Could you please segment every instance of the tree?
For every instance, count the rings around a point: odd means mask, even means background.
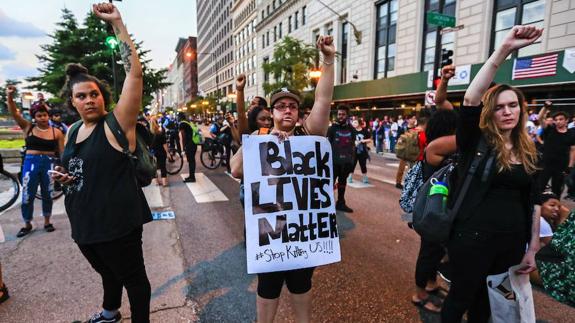
[[[43,53],[37,57],[42,65],[39,69],[40,75],[36,77],[31,77],[26,80],[32,83],[31,88],[58,96],[65,82],[65,65],[73,62],[82,64],[95,76],[113,86],[113,60],[117,61],[116,74],[119,93],[125,76],[125,72],[121,65],[117,48],[115,53],[105,45],[105,38],[113,34],[108,24],[98,19],[91,11],[87,16],[82,25],[79,26],[73,13],[67,9],[62,9],[62,20],[55,25],[59,26],[51,36],[52,43],[41,46]],[[151,102],[153,92],[170,85],[164,81],[167,69],[156,70],[150,67],[151,60],[145,57],[150,51],[143,49],[142,42],[135,42],[142,65],[144,74],[143,107]]]
[[[266,95],[277,88],[286,87],[301,91],[312,84],[310,79],[308,73],[311,68],[315,67],[319,53],[315,46],[303,43],[302,41],[287,36],[279,43],[274,46],[273,60],[268,63],[264,63],[262,67],[265,73],[271,76],[268,81],[264,82],[263,87]],[[274,83],[271,82],[273,78]]]
[[[8,79],[5,84],[4,86],[0,86],[0,114],[4,115],[8,113],[7,106],[6,88],[10,85],[16,86],[17,87],[21,82],[16,80],[12,80]],[[13,97],[14,99],[18,98],[19,94],[17,90]]]

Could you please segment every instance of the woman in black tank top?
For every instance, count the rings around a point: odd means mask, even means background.
[[[22,196],[21,211],[25,226],[21,228],[17,234],[17,237],[23,237],[32,231],[32,226],[31,222],[33,217],[34,203],[36,193],[39,185],[41,187],[42,201],[42,211],[44,218],[44,229],[48,232],[53,232],[55,229],[50,220],[52,213],[52,204],[51,192],[53,188],[53,182],[48,173],[54,166],[55,157],[63,151],[64,141],[64,136],[61,131],[50,126],[49,121],[49,116],[46,105],[39,105],[31,109],[31,115],[35,123],[30,122],[23,117],[18,110],[13,98],[16,89],[12,86],[8,86],[6,90],[8,107],[10,113],[25,134],[26,154],[23,162],[21,184],[22,182]]]
[[[131,309],[132,322],[149,322],[149,311],[151,291],[144,264],[142,245],[142,225],[151,221],[151,213],[142,190],[137,183],[134,168],[129,156],[125,154],[105,121],[105,117],[110,113],[115,117],[127,138],[130,150],[134,152],[136,144],[136,124],[142,101],[143,78],[142,69],[135,47],[116,7],[108,3],[94,5],[93,11],[96,16],[112,25],[117,38],[126,75],[121,97],[112,113],[107,112],[110,94],[106,86],[81,65],[69,64],[66,68],[67,81],[64,90],[68,106],[79,113],[81,120],[70,128],[63,157],[63,166],[56,169],[65,174],[54,177],[65,186],[65,206],[71,225],[72,237],[94,269],[101,275],[104,292],[103,310],[95,315],[87,322],[118,322],[122,320],[119,310],[122,298],[122,289],[126,287]]]
[[[329,113],[333,94],[335,49],[332,36],[323,36],[318,39],[317,45],[320,49],[324,57],[321,77],[316,88],[315,101],[312,111],[302,126],[296,126],[298,119],[301,100],[298,92],[284,88],[279,89],[271,93],[271,110],[273,121],[273,127],[269,133],[278,136],[282,140],[293,135],[312,135],[325,136],[329,125]],[[311,283],[314,267],[292,270],[258,274],[257,321],[265,323],[274,321],[282,287],[285,282],[293,300],[294,311],[298,322],[309,322],[311,315]],[[243,178],[243,155],[241,147],[231,160],[231,167],[232,175],[237,178]]]

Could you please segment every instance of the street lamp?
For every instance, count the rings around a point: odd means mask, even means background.
[[[322,74],[321,70],[317,69],[314,69],[309,72],[309,74],[310,78],[314,79],[318,79],[320,78]]]

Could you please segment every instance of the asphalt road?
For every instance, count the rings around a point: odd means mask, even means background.
[[[145,256],[152,287],[152,322],[255,322],[256,276],[246,274],[246,259],[243,241],[243,212],[238,198],[239,184],[220,169],[212,171],[204,169],[198,161],[198,176],[204,184],[204,191],[194,191],[181,181],[181,175],[171,176],[169,189],[149,188],[150,200],[154,200],[154,211],[174,210],[175,220],[155,221],[145,227],[144,238]],[[340,263],[319,267],[314,274],[313,322],[440,322],[438,317],[420,311],[409,302],[414,286],[414,267],[420,239],[401,219],[398,204],[399,192],[394,185],[397,160],[374,156],[368,168],[371,186],[357,185],[361,177],[355,176],[355,186],[348,189],[347,201],[355,213],[337,213],[343,259]],[[68,322],[85,317],[98,309],[101,293],[98,279],[69,237],[69,225],[62,209],[54,211],[55,233],[46,233],[39,230],[24,239],[16,239],[14,235],[20,225],[19,211],[17,206],[0,216],[0,221],[8,241],[0,245],[0,257],[6,281],[14,297],[0,307],[0,322],[20,321],[25,322]],[[558,303],[535,288],[536,311],[539,322],[570,322],[575,315],[575,309]],[[288,294],[284,289],[276,322],[294,322]],[[124,317],[130,316],[127,304],[122,310]],[[37,226],[42,220],[36,215]],[[35,214],[40,211],[38,202]]]

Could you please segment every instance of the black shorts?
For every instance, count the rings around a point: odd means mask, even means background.
[[[312,278],[315,267],[301,269],[258,274],[258,284],[257,291],[259,296],[266,299],[275,299],[279,297],[285,280],[285,282],[290,293],[295,294],[304,294],[311,290],[312,284]]]

